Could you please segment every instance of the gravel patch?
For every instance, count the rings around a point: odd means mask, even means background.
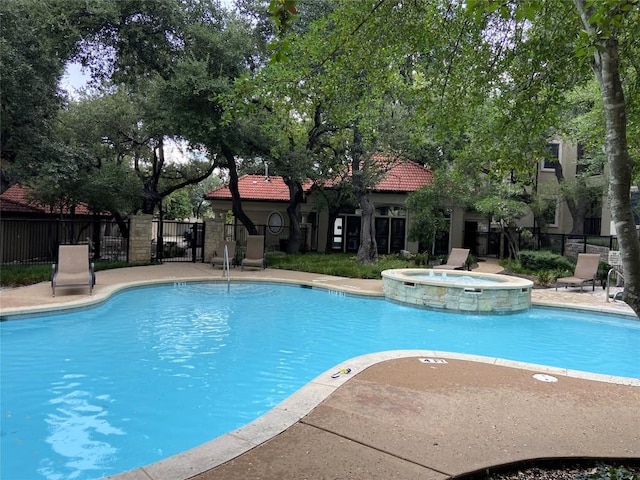
[[[504,468],[497,472],[482,473],[478,472],[469,476],[459,477],[468,480],[475,479],[498,480],[640,480],[640,459],[633,459],[628,462],[606,464],[601,462],[573,463],[539,467],[528,465],[521,468],[513,467],[506,470]]]

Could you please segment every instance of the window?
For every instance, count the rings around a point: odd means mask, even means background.
[[[560,162],[559,155],[559,144],[555,143],[550,143],[545,147],[548,153],[542,161],[543,162],[542,169],[544,171],[555,171],[555,166]]]
[[[542,214],[542,217],[547,226],[553,227],[557,227],[559,223],[559,203],[557,199],[549,199],[546,207]]]
[[[268,216],[267,227],[269,232],[275,235],[279,234],[281,232],[283,225],[283,219],[282,215],[278,212],[273,212]]]
[[[584,174],[587,170],[587,166],[584,160],[584,149],[582,145],[583,144],[578,144],[577,147],[577,156],[576,171],[576,175]]]
[[[407,210],[405,207],[395,206],[383,206],[381,207],[377,207],[375,213],[376,216],[382,216],[386,217],[390,216],[395,217],[406,217]]]

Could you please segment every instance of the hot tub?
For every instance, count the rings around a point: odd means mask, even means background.
[[[534,283],[525,279],[505,275],[455,270],[416,269],[391,269],[382,272],[384,294],[387,299],[413,305],[452,311],[485,313],[510,313],[526,310],[531,307],[531,291]]]

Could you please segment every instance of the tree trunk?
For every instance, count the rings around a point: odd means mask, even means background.
[[[577,199],[569,195],[562,195],[565,201],[572,217],[572,229],[570,234],[577,235],[584,235],[584,224],[590,201],[590,198],[586,197],[583,195],[577,195]],[[554,166],[555,176],[560,186],[565,182],[562,166],[558,161]],[[586,189],[586,185],[581,185],[581,190],[583,193]],[[584,183],[584,179],[579,181]]]
[[[375,207],[367,195],[367,185],[365,185],[362,159],[363,155],[363,139],[358,129],[354,127],[354,140],[352,150],[352,174],[353,188],[359,205],[361,210],[361,222],[360,243],[357,255],[357,262],[363,264],[376,264],[378,259],[377,246],[375,236]]]
[[[624,272],[625,284],[623,299],[640,318],[640,244],[632,210],[630,193],[633,162],[628,152],[626,126],[626,105],[620,77],[618,42],[614,35],[599,34],[590,22],[590,12],[587,8],[585,0],[574,0],[586,29],[596,41],[593,65],[593,69],[601,90],[604,106],[606,125],[606,151],[609,168],[609,198],[612,216],[616,229]]]
[[[640,245],[633,215],[630,196],[633,162],[628,153],[626,135],[626,111],[624,95],[619,75],[617,42],[611,39],[606,42],[607,49],[596,54],[600,61],[595,61],[595,68],[601,87],[606,113],[606,130],[607,134],[606,149],[609,167],[609,198],[613,220],[615,225],[620,248],[625,278],[625,288],[623,299],[631,306],[638,316],[640,316]]]
[[[257,229],[252,221],[243,210],[238,185],[238,177],[234,153],[227,147],[222,147],[222,152],[227,161],[227,165],[229,170],[230,180],[229,188],[232,195],[232,212],[236,219],[240,221],[246,229],[250,235],[257,235],[258,233]]]
[[[366,194],[358,194],[359,204],[362,211],[361,218],[361,232],[360,243],[357,255],[357,262],[363,264],[374,264],[378,262],[377,243],[375,237],[375,207]]]
[[[333,251],[334,228],[335,222],[339,215],[340,208],[336,206],[334,207],[328,207],[328,224],[326,236],[325,253],[329,253]]]
[[[283,177],[284,182],[288,186],[290,199],[287,207],[287,211],[289,222],[289,237],[287,245],[287,253],[292,254],[299,253],[301,244],[301,232],[299,218],[299,214],[300,204],[303,200],[302,186],[299,182],[294,180],[290,177]]]
[[[111,212],[118,226],[121,235],[125,238],[129,238],[129,224],[122,216],[119,212]]]

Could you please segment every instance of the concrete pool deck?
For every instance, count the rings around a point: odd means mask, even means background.
[[[257,421],[185,453],[111,478],[120,480],[141,479],[308,479],[442,479],[499,464],[543,457],[611,457],[640,458],[640,379],[617,379],[488,358],[429,351],[381,352],[348,360],[318,377]],[[61,289],[53,299],[49,283],[0,291],[0,315],[7,315],[34,310],[48,310],[103,301],[121,288],[138,284],[222,279],[222,273],[206,264],[168,264],[97,272],[97,285],[91,298],[84,289]],[[241,271],[235,268],[231,274],[232,280],[275,281],[316,285],[356,294],[381,296],[381,280],[359,280],[270,269]],[[534,289],[533,304],[581,308],[629,315],[633,312],[622,302],[606,303],[602,288],[581,293],[576,289]],[[480,262],[478,271],[497,272],[500,267],[491,262]],[[538,381],[533,376],[536,372],[554,376],[558,382]],[[352,368],[352,372],[333,379],[332,372],[340,368]],[[420,359],[431,359],[447,363],[425,363]]]

